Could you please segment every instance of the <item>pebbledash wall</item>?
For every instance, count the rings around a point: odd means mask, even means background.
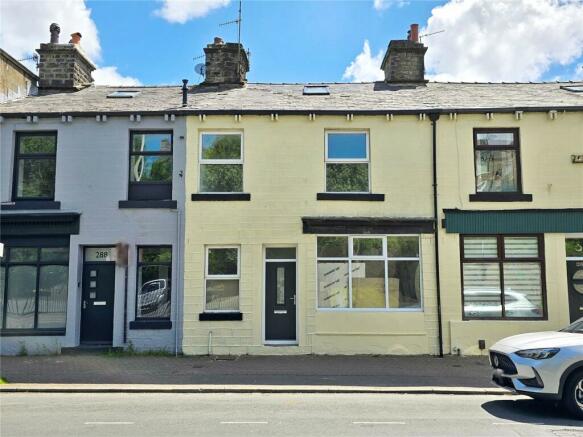
[[[26,122],[26,118],[4,118],[1,126],[1,200],[3,204],[11,201],[12,180],[16,132],[57,131],[55,200],[61,202],[60,211],[3,211],[4,216],[12,213],[67,212],[80,212],[80,231],[78,235],[71,235],[69,248],[68,297],[66,321],[66,334],[62,336],[3,336],[0,341],[2,354],[14,354],[26,349],[27,353],[43,353],[59,351],[63,347],[79,346],[80,338],[83,251],[84,246],[111,246],[121,242],[129,244],[129,255],[127,297],[127,324],[134,320],[136,292],[136,246],[141,245],[172,245],[172,262],[171,329],[127,329],[127,342],[124,344],[124,318],[125,268],[117,266],[115,273],[115,288],[113,346],[127,346],[131,342],[136,349],[164,349],[168,351],[180,350],[182,281],[181,262],[182,232],[183,228],[182,215],[184,192],[183,183],[185,139],[185,119],[177,117],[175,122],[165,122],[163,116],[142,116],[141,122],[130,122],[128,116],[109,116],[106,122],[96,122],[95,117],[75,117],[71,123],[62,123],[60,118],[40,118],[37,123]],[[129,143],[130,130],[173,130],[173,173],[172,198],[178,202],[178,209],[120,209],[117,202],[128,199]]]
[[[450,209],[485,211],[534,210],[538,209],[557,210],[583,207],[583,167],[571,162],[571,155],[583,153],[583,114],[579,112],[560,113],[553,120],[547,112],[525,112],[521,120],[517,120],[515,114],[495,114],[493,120],[487,120],[484,114],[468,115],[458,114],[455,121],[445,115],[440,118],[438,125],[439,210]],[[569,324],[569,308],[565,242],[565,238],[582,238],[583,233],[537,232],[544,235],[544,259],[545,263],[547,319],[522,321],[518,320],[463,320],[461,271],[460,264],[460,233],[445,231],[440,220],[439,234],[441,286],[445,352],[468,354],[486,354],[486,350],[479,350],[478,340],[485,340],[487,348],[503,337],[528,332],[556,330]],[[532,201],[502,202],[478,202],[469,200],[469,196],[475,192],[473,133],[474,128],[518,128],[519,132],[523,192],[532,195]],[[518,228],[529,225],[523,219]],[[578,227],[583,228],[583,221]]]
[[[267,116],[243,115],[238,123],[233,116],[208,116],[203,119],[197,116],[188,117],[187,161],[185,218],[184,321],[183,352],[187,354],[349,354],[368,353],[391,354],[438,354],[437,316],[433,233],[421,234],[422,309],[417,311],[323,311],[317,309],[316,235],[302,233],[302,217],[341,217],[432,218],[431,123],[414,116],[397,117],[390,123],[385,116],[355,116],[352,122],[341,116],[318,116],[310,122],[307,115],[289,116],[280,115],[276,121]],[[386,194],[384,202],[316,200],[316,193],[325,192],[325,134],[327,130],[368,131],[370,141],[370,192]],[[297,248],[297,346],[265,346],[263,333],[264,283],[264,249],[270,246],[292,246]],[[190,201],[190,195],[198,192],[200,133],[217,131],[242,133],[244,143],[243,190],[251,195],[251,201]],[[205,247],[212,245],[236,245],[241,247],[240,300],[241,321],[199,321],[199,314],[204,311]]]

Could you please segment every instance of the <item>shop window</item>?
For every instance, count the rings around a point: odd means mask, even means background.
[[[144,319],[148,320],[159,319],[170,319],[171,310],[172,282],[171,267],[172,269],[172,248],[168,246],[154,246],[144,247],[138,247],[137,282],[136,319]]]
[[[318,236],[317,241],[318,300],[318,308],[328,310],[363,310],[367,309],[386,310],[419,310],[422,306],[420,253],[419,248],[419,235],[390,235],[386,236]]]
[[[131,131],[130,136],[130,161],[129,192],[128,196],[129,200],[172,200],[173,147],[173,135],[171,131]]]
[[[545,317],[544,259],[542,245],[542,236],[499,236],[462,236],[461,248],[464,313],[465,319],[539,319]]]
[[[15,162],[13,188],[13,198],[15,201],[22,200],[53,200],[55,191],[56,150],[57,144],[57,132],[28,132],[26,133],[16,133],[16,139]]]
[[[56,335],[64,335],[67,309],[68,279],[68,268],[69,258],[68,247],[22,247],[6,246],[0,266],[0,301],[1,309],[0,320],[2,331],[16,331],[25,334],[32,333],[50,332]]]
[[[369,184],[369,153],[368,134],[365,132],[327,132],[326,137],[326,149],[325,153],[326,163],[326,192],[351,193],[367,193],[370,191]]]
[[[200,170],[199,191],[203,193],[243,193],[243,137],[241,133],[202,133],[200,141]]]
[[[240,264],[240,251],[239,247],[207,247],[206,252],[205,283],[205,311],[214,312],[230,312],[239,311]]]

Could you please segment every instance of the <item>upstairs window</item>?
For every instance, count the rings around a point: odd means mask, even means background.
[[[474,129],[474,136],[476,193],[522,193],[520,171],[520,163],[518,129]]]
[[[200,141],[200,176],[199,191],[202,193],[239,193],[243,192],[243,137],[241,133],[202,133]]]
[[[15,162],[13,189],[13,200],[53,200],[55,189],[56,150],[57,140],[57,132],[28,132],[26,133],[17,133],[16,139]]]
[[[170,200],[172,196],[172,169],[173,153],[172,148],[173,136],[171,131],[132,131],[130,137],[130,166],[129,189],[129,200]]]
[[[327,132],[326,137],[326,149],[325,153],[326,163],[326,192],[348,192],[367,193],[370,191],[369,180],[369,147],[368,134],[365,132]]]

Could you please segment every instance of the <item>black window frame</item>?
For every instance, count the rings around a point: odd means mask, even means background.
[[[149,201],[172,200],[172,194],[174,170],[174,159],[173,155],[174,147],[174,137],[173,130],[165,129],[143,129],[139,130],[129,130],[129,148],[128,171],[128,201]],[[170,182],[139,182],[131,180],[132,170],[132,156],[170,156],[171,160],[171,178]],[[133,143],[134,135],[147,135],[150,134],[169,134],[171,151],[141,152],[133,152]]]
[[[134,313],[134,320],[137,322],[150,322],[171,321],[172,311],[173,280],[172,273],[173,251],[172,245],[140,245],[136,247],[136,281]],[[159,265],[168,266],[169,270],[170,290],[170,311],[168,317],[138,317],[138,292],[140,288],[139,269],[143,266],[149,266],[151,265]],[[143,262],[139,261],[140,257],[139,255],[141,249],[170,249],[171,258],[170,262]]]
[[[55,198],[56,172],[56,168],[58,141],[58,131],[50,130],[52,131],[22,131],[16,132],[14,152],[14,163],[12,183],[12,200],[16,202],[19,201],[53,201]],[[52,159],[55,163],[55,175],[53,181],[53,195],[40,197],[18,196],[19,161],[26,159]],[[55,143],[55,148],[54,153],[20,153],[20,146],[21,138],[31,136],[50,136],[54,137]]]
[[[19,244],[6,244],[4,248],[4,252],[3,256],[0,260],[0,265],[5,268],[4,279],[4,289],[3,304],[0,309],[2,312],[2,323],[0,327],[0,336],[22,336],[55,335],[62,336],[66,334],[66,327],[68,314],[68,297],[67,297],[65,319],[65,326],[62,328],[38,328],[38,313],[40,292],[38,292],[40,283],[40,273],[41,267],[48,266],[64,266],[69,268],[70,264],[70,248],[68,242],[36,242],[28,239]],[[30,266],[36,268],[34,323],[33,328],[6,328],[6,320],[8,297],[8,290],[9,268],[14,266]],[[45,248],[66,248],[68,252],[67,261],[41,261],[41,249]],[[21,248],[34,248],[37,252],[37,256],[36,261],[10,261],[10,250]],[[69,293],[69,285],[67,282],[67,296]]]
[[[520,144],[520,132],[519,128],[473,128],[473,155],[474,177],[474,188],[475,194],[470,194],[469,201],[532,201],[532,195],[523,193],[522,170]],[[491,151],[493,150],[502,151],[514,151],[516,158],[516,191],[478,191],[477,180],[477,151]],[[478,134],[488,134],[489,133],[512,133],[514,141],[512,145],[478,145]]]
[[[544,234],[463,234],[459,236],[460,262],[461,302],[462,321],[475,320],[518,321],[544,321],[548,320],[546,281],[546,266],[545,257]],[[539,317],[506,317],[505,313],[504,284],[504,273],[503,269],[504,263],[539,263],[541,268],[542,315]],[[501,310],[501,317],[472,317],[466,316],[465,309],[464,278],[463,270],[464,264],[470,264],[473,263],[496,263],[499,265]],[[538,257],[522,258],[506,258],[504,250],[504,237],[536,237],[538,244]],[[486,238],[496,238],[497,246],[497,254],[496,258],[491,257],[487,258],[466,258],[464,254],[464,239],[473,237]]]

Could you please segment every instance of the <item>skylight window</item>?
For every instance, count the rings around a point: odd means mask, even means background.
[[[138,95],[140,91],[128,90],[118,90],[106,96],[108,97],[106,98],[132,98]]]
[[[582,93],[583,93],[583,85],[573,85],[571,86],[561,86],[560,88],[571,92]]]
[[[305,95],[329,95],[330,93],[328,86],[312,85],[306,85],[308,86],[304,86],[303,93]]]

